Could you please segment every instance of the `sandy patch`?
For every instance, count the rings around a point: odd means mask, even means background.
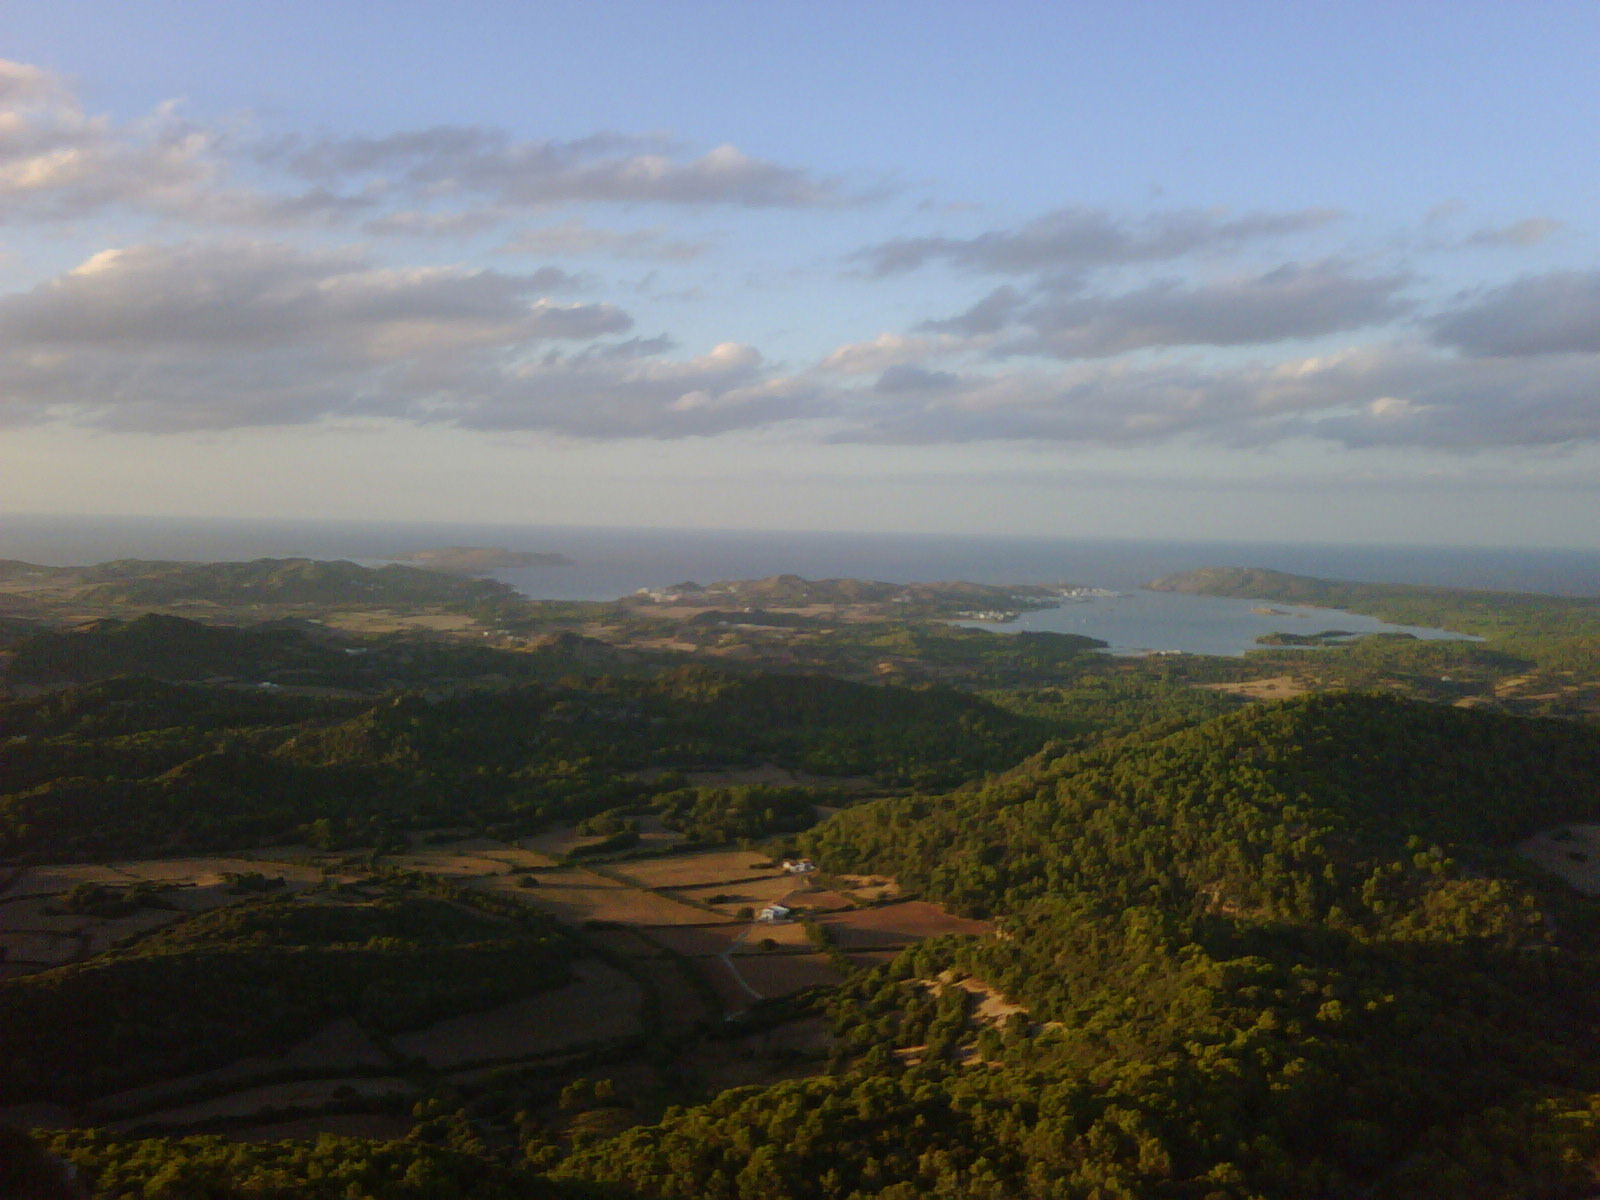
[[[1559,876],[1580,893],[1591,896],[1600,895],[1600,825],[1583,825],[1573,824],[1537,834],[1518,845],[1516,849],[1522,857]]]
[[[640,990],[630,978],[611,968],[592,961],[576,964],[572,983],[503,1006],[442,1021],[422,1030],[393,1039],[400,1053],[423,1058],[434,1068],[455,1068],[488,1060],[528,1058],[551,1054],[583,1043],[627,1037],[640,1032]]]
[[[974,1017],[990,1024],[999,1025],[1015,1014],[1027,1014],[1029,1010],[1025,1007],[1009,1000],[997,990],[981,980],[971,977],[950,980],[947,973],[938,980],[938,990],[952,986],[960,988],[977,998],[971,1013]]]

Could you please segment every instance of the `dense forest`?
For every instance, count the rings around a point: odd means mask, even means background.
[[[370,844],[395,830],[457,824],[531,834],[556,819],[578,819],[679,786],[659,772],[769,762],[823,776],[864,776],[883,787],[945,787],[1008,765],[1043,745],[1054,730],[1048,721],[1005,711],[975,696],[948,690],[865,686],[820,676],[734,675],[704,668],[682,668],[647,679],[598,675],[551,684],[428,698],[413,693],[374,701],[297,696],[117,679],[0,704],[0,854],[36,860],[237,848],[309,837],[325,845]]]

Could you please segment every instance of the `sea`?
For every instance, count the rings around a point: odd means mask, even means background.
[[[1140,586],[1164,574],[1207,566],[1259,567],[1339,579],[1600,596],[1600,550],[1527,547],[1475,547],[865,533],[666,529],[458,523],[404,523],[0,514],[0,557],[61,566],[126,558],[211,561],[300,556],[378,562],[412,551],[464,544],[563,554],[570,564],[497,572],[495,576],[535,599],[611,600],[644,588],[793,574],[809,578],[865,578],[896,582],[960,580],[1000,584],[1069,584],[1110,590],[1119,594],[1029,614],[996,629],[1049,629],[1098,637],[1122,654],[1170,651],[1236,655],[1253,646],[1261,633],[1402,630],[1424,636],[1454,636],[1448,631],[1408,629],[1333,610],[1270,605],[1286,615],[1255,613],[1260,603],[1144,591]]]

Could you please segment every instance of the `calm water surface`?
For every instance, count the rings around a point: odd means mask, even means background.
[[[1442,630],[1389,624],[1370,617],[1330,609],[1302,607],[1273,603],[1139,590],[1116,596],[1069,603],[1059,608],[1030,612],[1009,623],[962,622],[975,627],[1001,632],[1044,631],[1086,635],[1107,642],[1112,653],[1128,655],[1170,651],[1217,655],[1239,655],[1258,647],[1256,637],[1273,631],[1306,635],[1335,630],[1353,633],[1401,632],[1425,639],[1446,639],[1466,636]]]

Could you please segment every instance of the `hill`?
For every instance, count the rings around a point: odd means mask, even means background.
[[[838,814],[808,837],[824,869],[891,872],[928,895],[999,916],[1000,938],[929,943],[846,985],[832,1010],[840,1045],[830,1077],[737,1092],[570,1156],[558,1174],[652,1196],[913,1197],[1066,1198],[1571,1197],[1593,1194],[1600,1143],[1600,1070],[1595,1069],[1596,907],[1506,855],[1507,841],[1546,822],[1597,815],[1600,735],[1582,727],[1450,710],[1380,697],[1338,695],[1246,710],[1182,732],[1028,764],[1002,779],[946,797],[885,799]],[[939,982],[978,979],[1021,1006],[999,1025],[976,1016],[969,991]]]
[[[772,608],[800,608],[814,606],[902,606],[911,611],[937,609],[942,611],[979,608],[1016,610],[1053,606],[1059,602],[1061,588],[1036,585],[990,585],[962,581],[900,584],[849,578],[809,580],[790,573],[754,580],[721,581],[703,586],[692,581],[646,591],[637,601],[712,606],[724,604]]]

